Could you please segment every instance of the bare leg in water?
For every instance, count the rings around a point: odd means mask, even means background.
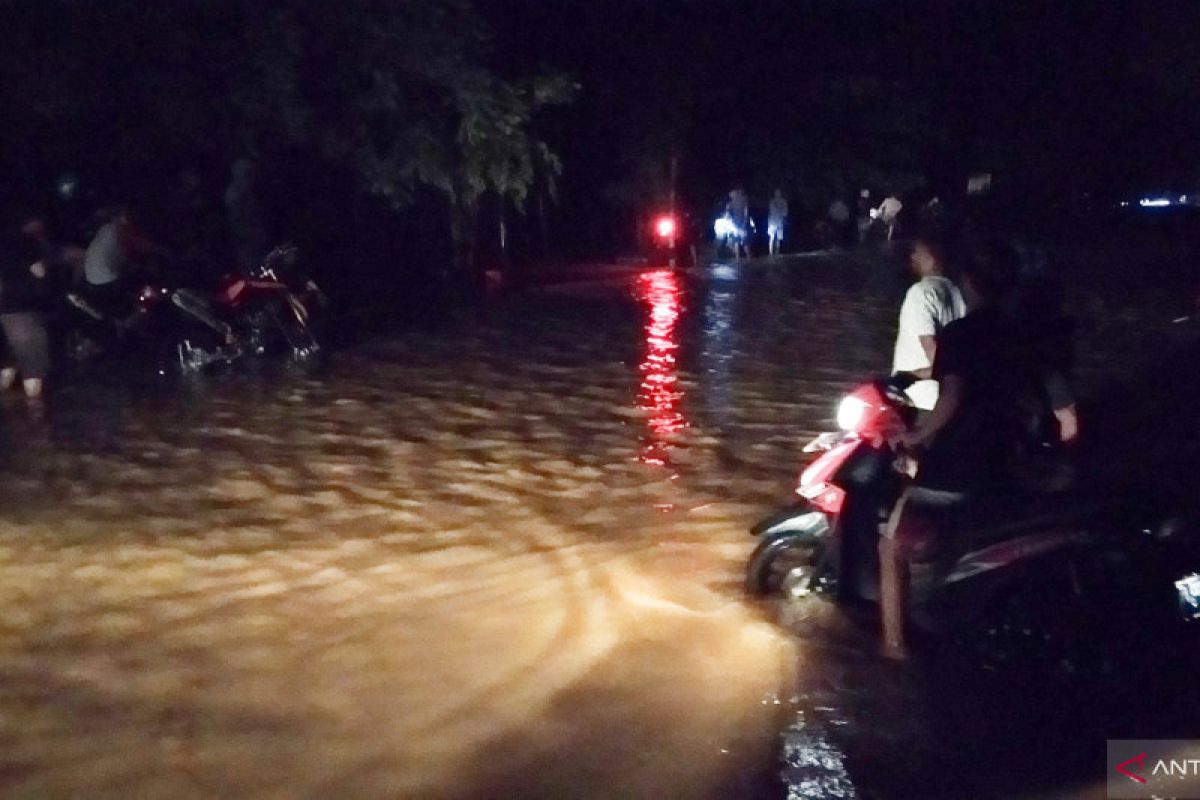
[[[882,632],[881,655],[892,660],[904,660],[908,656],[905,633],[906,612],[910,580],[909,559],[912,549],[906,541],[906,531],[903,527],[911,489],[903,493],[893,509],[879,542],[880,582],[880,601]]]

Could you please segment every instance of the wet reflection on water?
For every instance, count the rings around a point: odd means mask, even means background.
[[[688,424],[681,410],[683,393],[679,386],[676,363],[679,348],[677,325],[682,309],[682,291],[679,277],[675,272],[664,270],[640,274],[637,278],[637,297],[647,305],[647,319],[645,327],[645,353],[639,368],[642,378],[638,398],[640,407],[647,412],[648,433],[640,457],[645,464],[670,467],[669,452],[673,435],[683,430]]]
[[[706,409],[710,418],[722,430],[732,424],[733,406],[732,386],[734,351],[734,315],[736,296],[737,265],[719,264],[710,269],[710,281],[706,286],[703,316],[703,331],[701,361],[705,383],[708,387]]]

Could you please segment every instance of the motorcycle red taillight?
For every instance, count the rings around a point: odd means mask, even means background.
[[[655,232],[658,237],[664,239],[669,239],[675,235],[677,231],[677,223],[674,217],[670,215],[662,215],[657,218],[654,225]]]
[[[139,304],[143,307],[148,307],[155,304],[168,294],[168,290],[150,285],[146,285],[141,290],[138,297]]]

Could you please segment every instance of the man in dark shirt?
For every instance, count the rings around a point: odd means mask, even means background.
[[[1005,486],[1010,476],[1015,445],[1020,436],[1025,395],[1036,380],[1025,360],[1015,332],[997,304],[1016,281],[1016,264],[1000,246],[983,247],[964,265],[961,286],[969,309],[966,316],[949,324],[940,334],[932,372],[940,387],[936,406],[917,428],[901,437],[899,444],[911,451],[924,451],[914,484],[906,490],[894,510],[879,547],[884,656],[895,658],[905,657],[904,624],[909,558],[930,546],[940,510],[958,505],[973,496]]]

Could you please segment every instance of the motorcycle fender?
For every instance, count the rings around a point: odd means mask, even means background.
[[[824,537],[831,530],[831,520],[827,514],[805,505],[786,508],[763,520],[751,528],[750,533],[755,536],[764,537],[788,536],[800,538],[817,539]]]
[[[1017,563],[1040,557],[1049,553],[1071,547],[1086,546],[1094,540],[1087,530],[1067,529],[1044,531],[1001,542],[969,554],[960,559],[945,579],[946,584],[957,583],[997,569],[1009,567]]]

